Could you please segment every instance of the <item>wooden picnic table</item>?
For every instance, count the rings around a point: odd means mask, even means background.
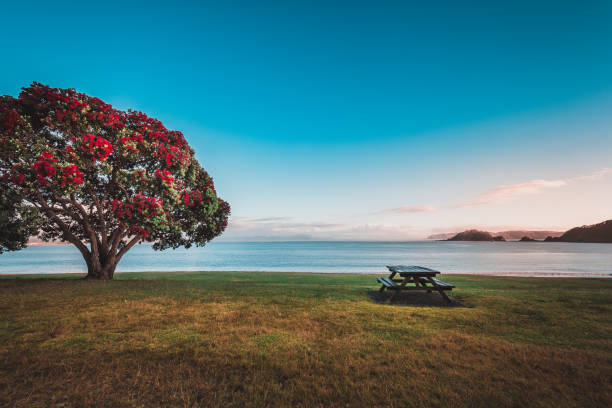
[[[432,269],[420,266],[393,265],[387,267],[391,273],[388,277],[380,277],[376,280],[382,284],[380,291],[384,291],[386,289],[396,291],[392,298],[398,293],[402,291],[419,290],[428,292],[437,291],[448,303],[450,300],[444,292],[453,289],[455,286],[437,279],[434,277],[441,272]],[[400,278],[395,278],[398,274]]]

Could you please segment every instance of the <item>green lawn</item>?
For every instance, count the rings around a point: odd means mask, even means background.
[[[556,406],[608,407],[612,399],[612,279],[508,278],[445,274],[442,279],[458,286],[451,295],[462,307],[375,304],[368,292],[378,289],[374,276],[277,273],[146,273],[118,274],[113,282],[94,282],[63,276],[13,276],[0,278],[0,406],[48,407],[53,406],[237,406],[403,407],[454,406],[477,407]]]

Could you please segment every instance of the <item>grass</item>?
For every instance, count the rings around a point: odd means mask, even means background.
[[[605,407],[612,402],[612,279],[507,278],[448,274],[443,279],[458,286],[451,294],[463,307],[376,304],[367,292],[378,289],[373,276],[272,273],[204,273],[125,273],[110,282],[92,282],[64,276],[25,276],[0,278],[0,406],[46,407],[55,406],[147,407],[164,406],[289,406],[296,407],[369,406],[391,407],[466,406]]]

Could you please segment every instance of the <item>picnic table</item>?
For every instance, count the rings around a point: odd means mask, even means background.
[[[456,286],[437,279],[434,277],[441,272],[426,267],[418,266],[395,265],[387,267],[391,273],[388,277],[380,277],[376,279],[381,284],[380,293],[386,289],[396,291],[392,298],[402,291],[419,290],[428,292],[437,291],[446,301],[450,303],[450,298],[443,292],[451,290]],[[399,278],[395,277],[399,274]]]

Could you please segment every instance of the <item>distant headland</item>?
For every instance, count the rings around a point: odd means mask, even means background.
[[[494,236],[490,233],[486,231],[481,231],[473,229],[458,233],[452,237],[447,239],[447,241],[505,241],[504,237],[500,235]]]
[[[457,233],[458,232],[448,233],[441,233],[428,236],[427,239],[434,240],[450,240],[455,241],[459,240],[478,241],[493,241],[495,237],[502,237],[504,241],[518,241],[525,237],[535,240],[543,240],[548,237],[559,237],[563,235],[563,231],[531,230],[516,230],[496,232],[481,231],[473,229]],[[466,239],[471,237],[476,239]]]
[[[573,242],[596,243],[612,243],[612,220],[608,220],[601,223],[591,225],[572,228],[559,237],[554,237],[550,236],[545,239],[546,242]]]
[[[524,242],[571,242],[594,243],[612,243],[612,220],[608,220],[601,223],[597,224],[573,228],[563,233],[554,231],[506,231],[495,233],[473,229],[457,233],[437,234],[429,236],[428,239],[433,239],[449,241],[506,241],[510,240]]]

